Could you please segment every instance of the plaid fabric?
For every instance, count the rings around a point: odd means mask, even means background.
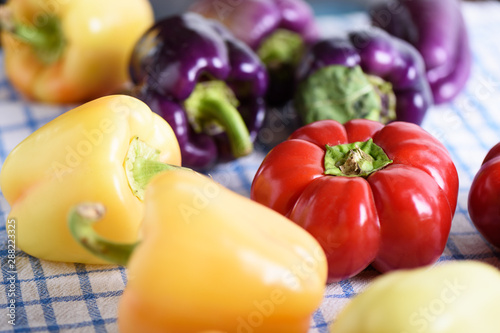
[[[452,104],[431,108],[422,126],[442,141],[450,151],[459,172],[460,186],[458,205],[449,240],[440,261],[471,259],[484,261],[500,268],[500,251],[487,243],[478,233],[471,222],[467,210],[467,197],[471,182],[487,151],[500,140],[500,92],[500,68],[498,64],[500,41],[494,34],[500,27],[500,4],[492,2],[464,4],[464,12],[469,29],[474,62],[471,78],[465,90]],[[5,221],[10,208],[0,193],[0,253],[1,257],[0,292],[0,332],[117,332],[117,305],[127,281],[126,270],[121,267],[46,262],[16,251],[16,265],[11,267],[8,261],[7,233]],[[2,68],[0,68],[0,166],[12,149],[29,134],[70,107],[57,107],[28,103],[21,98],[7,82]],[[290,112],[273,119],[277,124],[261,134],[259,147],[254,154],[234,162],[218,166],[209,172],[214,179],[233,190],[248,196],[252,179],[269,145],[286,137],[287,130],[296,119]],[[379,274],[369,267],[356,277],[327,286],[323,302],[312,318],[310,333],[324,333],[337,314],[352,297],[363,290]],[[325,16],[318,12],[320,24],[325,35],[350,27],[366,24],[366,16],[359,14],[339,17]],[[15,326],[9,325],[10,301],[15,300]]]

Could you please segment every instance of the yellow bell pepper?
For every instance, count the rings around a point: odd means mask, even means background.
[[[152,25],[154,19],[151,4],[146,0],[10,0],[2,9],[3,19],[0,25],[3,26],[2,43],[4,49],[6,74],[13,86],[28,98],[39,101],[57,103],[81,103],[106,95],[119,92],[129,80],[128,65],[133,47],[144,31]]]
[[[20,249],[33,256],[48,260],[87,263],[105,263],[101,259],[84,250],[72,237],[67,227],[67,216],[71,208],[84,199],[104,202],[109,210],[106,219],[95,228],[103,236],[118,241],[130,242],[138,239],[138,232],[143,212],[141,190],[145,185],[148,171],[140,170],[132,162],[144,158],[179,165],[181,161],[179,146],[174,133],[166,121],[150,110],[147,105],[135,98],[123,95],[115,95],[101,98],[87,103],[61,115],[33,133],[18,145],[7,157],[0,173],[0,187],[11,208],[8,218],[16,221],[16,243]]]
[[[230,191],[205,176],[187,170],[174,170],[161,173],[153,178],[146,189],[144,218],[142,228],[143,238],[134,250],[125,251],[126,245],[113,244],[93,235],[92,223],[104,215],[103,205],[89,203],[78,206],[71,215],[69,222],[75,238],[90,250],[112,261],[128,262],[121,253],[132,253],[128,265],[128,282],[119,304],[118,324],[121,333],[154,332],[194,333],[205,332],[304,333],[308,331],[312,313],[320,306],[325,288],[327,269],[325,254],[313,237],[283,216],[247,198]]]
[[[377,278],[366,290],[356,297],[342,310],[337,319],[330,328],[332,333],[469,333],[473,332],[490,333],[500,333],[500,271],[493,266],[476,261],[446,262],[436,267],[392,272]]]

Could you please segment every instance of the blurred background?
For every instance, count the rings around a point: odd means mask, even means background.
[[[372,5],[377,2],[381,2],[385,0],[310,0],[306,2],[309,2],[313,8],[314,11],[317,16],[337,14],[343,14],[355,11],[364,10],[365,6]],[[195,1],[193,0],[150,0],[155,11],[155,16],[158,18],[183,12]],[[479,1],[477,0],[468,0],[471,1]]]
[[[381,2],[385,0],[308,0],[317,16],[336,14],[342,14],[362,10],[368,5],[372,5],[377,2]],[[150,0],[155,11],[156,18],[161,18],[167,16],[184,12],[195,0]],[[8,0],[0,0],[0,4],[4,3]],[[480,0],[468,0],[471,1],[482,1]]]
[[[310,0],[309,2],[313,8],[316,15],[326,15],[344,13],[363,9],[363,4],[372,4],[380,0]],[[194,0],[150,0],[154,8],[156,17],[162,17],[182,12],[186,10]]]

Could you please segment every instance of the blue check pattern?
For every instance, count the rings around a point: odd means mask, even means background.
[[[472,181],[487,151],[500,140],[500,67],[497,62],[500,51],[500,41],[493,32],[500,30],[500,4],[493,2],[464,4],[464,13],[469,30],[474,63],[470,79],[463,93],[451,104],[434,107],[430,110],[422,126],[443,142],[451,154],[459,172],[460,184],[458,205],[447,247],[438,262],[469,259],[483,261],[500,268],[500,250],[488,244],[476,230],[470,220],[467,209],[467,196]],[[30,256],[20,251],[16,251],[16,268],[12,271],[8,264],[7,232],[5,223],[10,207],[0,192],[0,255],[1,259],[0,292],[0,333],[13,332],[117,332],[117,305],[127,282],[126,270],[122,267],[47,262]],[[35,130],[72,106],[51,106],[28,103],[9,85],[2,66],[0,70],[0,166],[4,161],[7,155],[17,144]],[[378,274],[375,270],[368,268],[356,277],[328,285],[321,306],[314,314],[311,321],[310,333],[326,333],[330,324],[351,298],[365,289]],[[272,140],[266,135],[252,155],[233,162],[217,166],[209,172],[213,178],[234,191],[249,197],[251,182]],[[333,16],[328,13],[317,12],[320,25],[325,35],[366,24],[366,16],[361,13]],[[287,119],[279,119],[283,126],[275,127],[272,135],[275,140],[286,137],[287,126],[294,121],[292,116]],[[9,292],[13,285],[15,292],[15,327],[8,323],[9,303],[12,298]],[[4,62],[0,51],[0,63]]]

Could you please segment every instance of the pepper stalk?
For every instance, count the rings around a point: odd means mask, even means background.
[[[94,255],[108,262],[120,265],[126,265],[133,251],[140,241],[131,244],[113,242],[102,237],[92,228],[92,225],[104,217],[106,209],[102,203],[85,202],[77,205],[73,207],[68,217],[68,222],[70,231],[75,240]],[[136,136],[131,142],[124,165],[129,185],[135,196],[142,200],[144,199],[144,192],[151,179],[160,173],[165,171],[178,169],[191,170],[186,168],[165,163],[159,161],[160,152],[139,139]]]
[[[5,5],[0,5],[0,28],[22,42],[31,45],[35,53],[42,62],[48,65],[57,61],[61,56],[67,44],[66,39],[62,30],[60,19],[53,15],[46,15],[44,23],[36,26],[29,24],[23,23],[13,18],[12,11]]]
[[[230,145],[234,157],[240,157],[248,155],[253,149],[253,144],[250,138],[249,132],[241,115],[237,109],[239,102],[233,92],[223,81],[214,80],[197,83],[189,98],[184,103],[190,122],[196,133],[205,132],[210,135],[218,134],[224,131],[228,136]]]
[[[94,255],[108,262],[126,266],[132,253],[139,242],[128,244],[121,244],[107,240],[96,233],[92,227],[92,224],[100,220],[105,215],[105,207],[100,203],[82,203],[72,209],[68,217],[69,229],[75,240]]]
[[[358,142],[333,146],[326,145],[326,152],[324,162],[326,176],[327,175],[353,177],[366,177],[392,163],[393,162],[385,153],[382,148],[375,144],[371,138],[367,141],[363,142]]]

